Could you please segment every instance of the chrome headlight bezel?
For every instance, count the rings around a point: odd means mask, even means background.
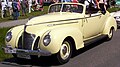
[[[10,31],[8,32],[7,32],[5,40],[8,42],[12,39],[12,32]]]
[[[43,41],[44,46],[48,46],[50,44],[51,40],[51,38],[49,34],[48,34],[44,36]]]

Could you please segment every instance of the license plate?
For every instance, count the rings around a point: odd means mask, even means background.
[[[16,53],[16,49],[10,50],[12,49],[6,48],[4,48],[6,54],[7,53]]]
[[[24,54],[20,53],[22,54],[17,54],[17,57],[27,59],[31,59],[30,55],[26,54]]]

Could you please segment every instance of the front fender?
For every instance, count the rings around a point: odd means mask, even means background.
[[[109,34],[110,29],[113,27],[116,32],[117,28],[117,24],[115,19],[111,16],[110,15],[106,22],[103,32],[103,34]]]
[[[24,25],[20,25],[22,26],[18,26],[13,28],[8,31],[11,31],[12,33],[12,39],[8,42],[4,41],[6,42],[6,45],[10,45],[14,48],[17,46],[18,40],[22,33],[24,28]]]
[[[83,37],[81,31],[79,29],[72,27],[64,27],[66,28],[62,28],[52,29],[49,34],[50,34],[51,38],[51,42],[48,46],[44,46],[42,42],[41,45],[42,43],[41,47],[40,45],[41,49],[49,51],[54,54],[55,53],[57,53],[59,51],[62,44],[65,38],[69,36],[73,38],[75,42],[75,46],[77,50],[78,49],[84,47],[83,43],[84,45],[83,41]],[[43,35],[42,39],[43,41],[43,37],[44,37]]]

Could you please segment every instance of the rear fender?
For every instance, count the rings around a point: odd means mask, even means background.
[[[116,32],[117,28],[117,24],[115,19],[111,16],[110,15],[106,22],[103,32],[103,34],[109,34],[110,29],[113,27]]]

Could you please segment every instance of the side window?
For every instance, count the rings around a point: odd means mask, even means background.
[[[98,12],[99,10],[92,7],[93,8],[86,8],[86,14],[93,14]]]
[[[52,5],[49,10],[49,13],[54,12],[60,12],[61,6],[62,5],[57,4],[59,5]]]
[[[78,12],[81,13],[83,12],[83,6],[80,6],[79,4],[78,8]]]
[[[63,8],[62,12],[71,12],[71,5],[67,4],[68,5],[64,5]]]
[[[79,5],[72,5],[72,9],[71,7],[72,12],[81,13],[83,12],[83,6]]]

